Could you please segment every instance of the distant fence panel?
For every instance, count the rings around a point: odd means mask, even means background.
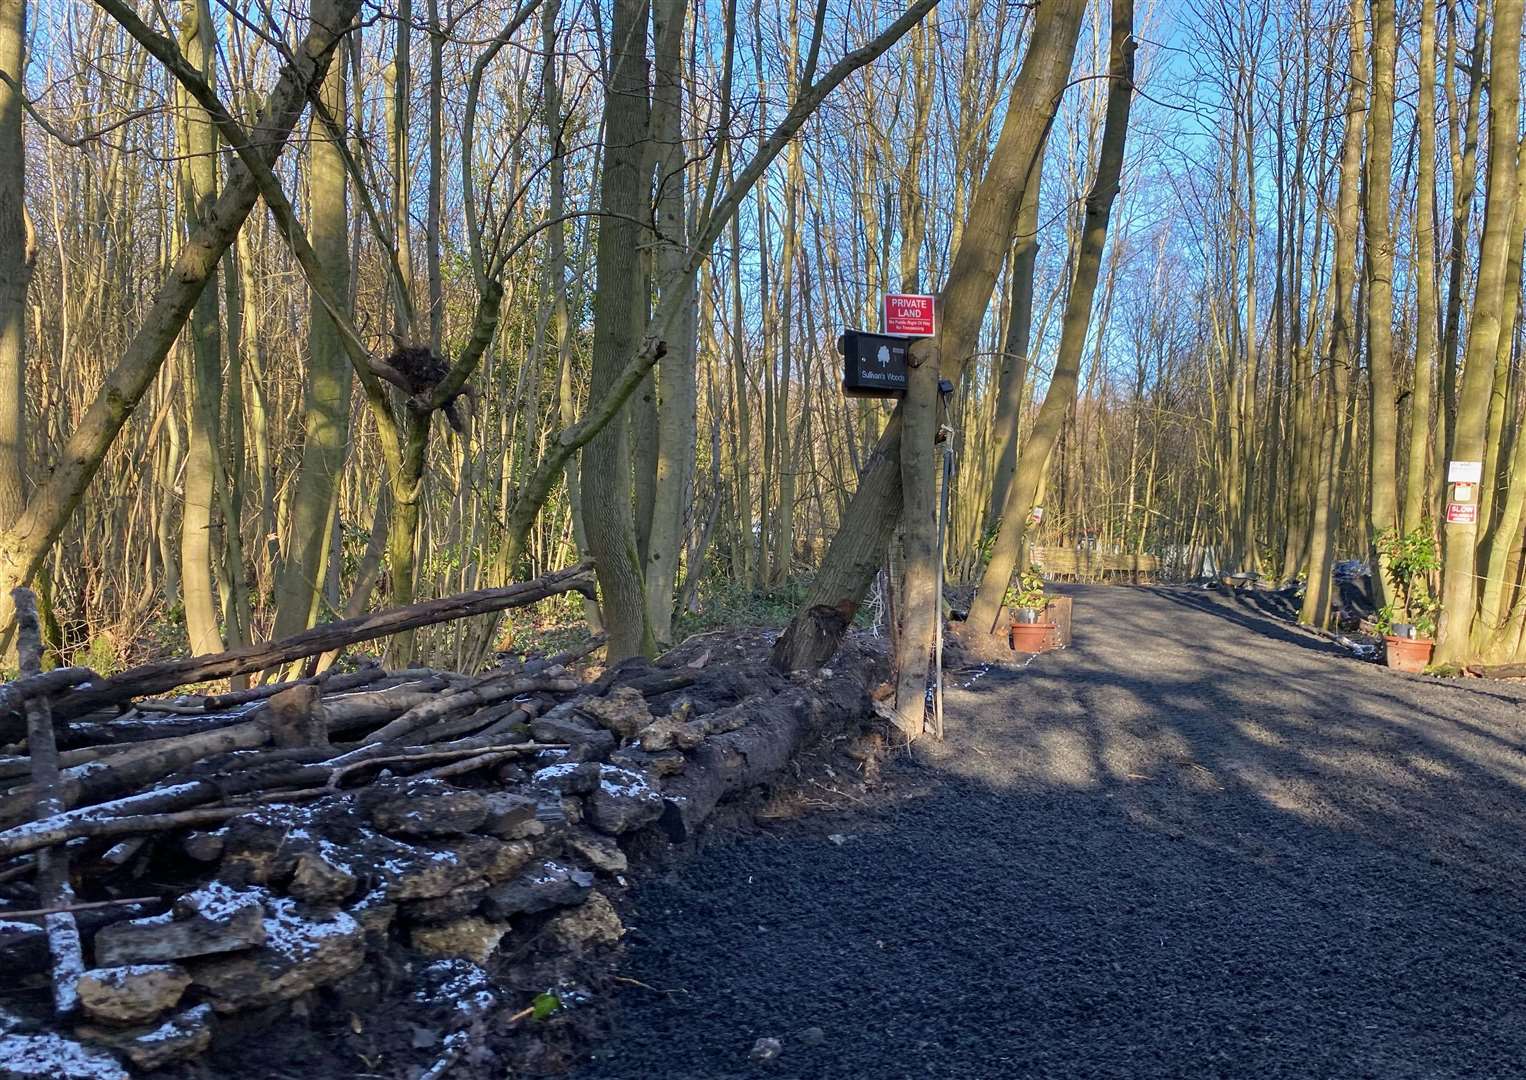
[[[1047,577],[1058,580],[1128,582],[1138,584],[1155,582],[1160,573],[1160,558],[1152,554],[1104,553],[1095,550],[1061,547],[1035,547],[1031,558],[1044,572]]]

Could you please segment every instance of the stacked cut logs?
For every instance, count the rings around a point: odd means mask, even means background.
[[[29,737],[0,750],[0,963],[36,989],[33,1013],[0,1025],[0,1062],[39,1061],[35,1076],[119,1076],[193,1056],[208,1047],[221,1016],[289,1007],[315,993],[343,995],[399,963],[481,966],[515,926],[548,924],[574,948],[618,937],[619,921],[595,885],[628,870],[627,838],[643,830],[674,838],[687,835],[726,794],[765,782],[805,740],[866,716],[872,658],[826,678],[786,680],[761,663],[710,664],[706,652],[617,665],[590,683],[575,677],[570,666],[600,644],[592,639],[579,649],[474,675],[372,666],[295,677],[229,693],[172,697],[128,697],[133,685],[164,691],[165,665],[108,679],[18,680],[0,689],[0,708],[16,709]],[[229,665],[225,657],[178,663],[178,672],[257,670],[302,659],[279,642]],[[302,648],[342,648],[330,625],[311,632]],[[582,588],[584,572],[552,585]]]

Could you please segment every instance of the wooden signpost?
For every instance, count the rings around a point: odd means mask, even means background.
[[[882,309],[883,334],[849,329],[839,336],[838,347],[843,357],[843,389],[846,396],[902,398],[903,439],[902,452],[904,574],[902,581],[904,605],[900,639],[896,649],[896,724],[912,739],[924,731],[928,668],[926,646],[930,637],[933,648],[933,734],[942,738],[942,601],[944,541],[952,476],[952,431],[937,422],[940,400],[944,404],[954,385],[939,377],[935,345],[912,356],[919,340],[936,336],[936,301],[932,295],[893,294],[885,296]],[[940,442],[942,470],[934,470],[925,456]],[[941,499],[937,478],[942,471]]]

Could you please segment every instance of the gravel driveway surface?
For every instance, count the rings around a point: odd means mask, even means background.
[[[1343,658],[1321,641],[1201,589],[1077,587],[1075,645],[1018,669],[960,672],[948,696],[948,740],[890,764],[883,798],[873,806],[810,816],[757,835],[715,843],[670,875],[640,884],[627,901],[628,953],[620,973],[653,987],[622,986],[611,1037],[579,1077],[596,1078],[1377,1077],[1526,1077],[1526,687],[1406,676]],[[783,1051],[763,1064],[748,1059],[758,1037],[778,1038]]]

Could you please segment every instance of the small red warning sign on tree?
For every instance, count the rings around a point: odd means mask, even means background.
[[[883,303],[883,332],[887,334],[924,337],[935,336],[936,330],[934,296],[921,294],[886,294]]]
[[[1446,507],[1446,523],[1451,524],[1476,524],[1478,509],[1476,504],[1450,502]]]

